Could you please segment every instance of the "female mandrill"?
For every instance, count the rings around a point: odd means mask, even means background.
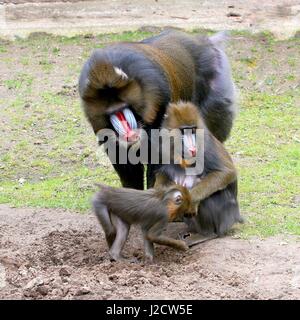
[[[156,171],[157,175],[155,183],[155,187],[162,188],[174,183],[182,184],[187,187],[190,191],[193,203],[198,207],[197,216],[191,219],[185,219],[191,231],[204,235],[215,235],[220,236],[227,232],[235,222],[242,222],[237,197],[237,174],[232,159],[221,142],[216,139],[206,126],[202,116],[197,107],[193,104],[189,102],[181,102],[174,104],[170,104],[167,111],[166,116],[162,124],[162,128],[170,130],[176,129],[181,139],[183,145],[181,154],[176,154],[176,149],[170,164],[161,164]],[[199,142],[196,135],[198,129],[202,134],[202,140]],[[196,167],[197,161],[199,160],[201,171]]]
[[[184,241],[173,239],[162,234],[169,221],[173,221],[184,216],[192,216],[196,214],[196,209],[192,204],[189,192],[185,187],[173,184],[166,187],[155,189],[150,189],[143,191],[133,189],[115,188],[103,185],[99,185],[101,190],[95,196],[93,202],[93,207],[97,217],[104,230],[109,249],[109,253],[112,260],[119,260],[121,257],[121,252],[127,239],[130,227],[133,223],[140,225],[143,233],[144,241],[145,256],[147,260],[153,261],[154,249],[153,244],[155,243],[172,247],[181,250],[189,249]]]
[[[138,189],[144,189],[144,167],[142,163],[132,164],[128,161],[122,162],[119,149],[125,149],[125,157],[129,147],[134,146],[138,147],[141,142],[142,128],[149,134],[150,130],[159,128],[169,102],[176,102],[180,100],[189,100],[194,102],[198,107],[207,127],[220,141],[224,141],[229,135],[236,111],[235,102],[235,88],[231,78],[230,66],[221,45],[224,39],[223,33],[219,33],[211,37],[194,36],[178,31],[166,31],[158,35],[139,42],[125,42],[109,45],[104,48],[95,50],[83,66],[79,80],[79,91],[84,111],[96,135],[100,137],[100,129],[111,129],[117,136],[117,149],[114,157],[109,154],[110,159],[121,180],[123,186]],[[154,178],[154,167],[150,162],[147,172],[148,186],[150,180]],[[100,144],[105,141],[99,139]]]

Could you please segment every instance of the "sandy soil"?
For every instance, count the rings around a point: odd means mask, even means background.
[[[210,1],[188,0],[183,1],[169,0],[160,1],[154,0],[137,0],[127,1],[119,0],[113,1],[109,0],[93,1],[58,1],[18,0],[8,1],[4,0],[4,5],[0,6],[0,35],[9,37],[24,36],[36,31],[45,31],[50,33],[71,35],[81,33],[118,32],[126,30],[134,30],[146,25],[162,27],[170,26],[188,29],[199,28],[206,28],[216,30],[248,30],[254,32],[268,30],[272,32],[279,38],[286,38],[294,35],[296,31],[300,30],[300,6],[298,0],[268,0],[264,1],[254,0],[228,0]]]
[[[283,299],[300,299],[300,243],[293,239],[271,238],[267,240],[244,240],[228,237],[209,241],[195,247],[184,253],[160,246],[156,247],[156,260],[151,266],[143,263],[142,243],[138,230],[133,229],[125,250],[125,256],[133,258],[126,262],[111,263],[108,258],[105,241],[99,225],[92,214],[84,215],[57,210],[35,209],[17,209],[0,205],[0,299],[132,299]]]

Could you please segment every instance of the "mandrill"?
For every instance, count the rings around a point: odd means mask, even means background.
[[[118,150],[125,147],[125,157],[129,146],[140,146],[143,127],[149,135],[151,129],[159,129],[169,102],[176,102],[180,100],[188,100],[193,102],[199,109],[207,128],[222,142],[229,136],[236,111],[235,98],[235,88],[231,78],[231,73],[228,60],[222,48],[224,33],[219,33],[211,37],[206,37],[195,35],[190,35],[183,32],[169,30],[140,42],[123,42],[109,45],[104,48],[95,50],[83,66],[79,80],[79,91],[84,111],[95,133],[99,137],[100,129],[112,129],[117,138],[117,150],[115,159],[108,153],[111,161],[121,180],[123,186],[138,189],[144,189],[144,167],[142,163],[133,164],[121,162]],[[154,178],[154,166],[149,163],[147,173],[148,188],[153,182]],[[100,139],[99,144],[104,142]]]
[[[162,164],[156,169],[157,176],[154,187],[161,188],[176,183],[186,186],[190,191],[193,203],[198,207],[198,215],[191,219],[183,219],[189,226],[189,231],[207,236],[215,235],[220,236],[227,232],[235,222],[242,222],[243,220],[240,215],[239,206],[237,198],[237,174],[232,159],[221,142],[217,140],[207,128],[198,108],[193,104],[189,102],[181,102],[169,105],[165,118],[162,124],[162,128],[170,130],[177,129],[177,133],[182,143],[182,153],[178,154],[172,150],[170,150],[173,155],[170,164]],[[196,159],[200,161],[201,166],[201,170],[195,170]],[[197,131],[202,133],[202,140],[198,138]]]
[[[184,216],[192,216],[196,214],[196,208],[193,206],[189,192],[184,186],[173,184],[166,187],[155,189],[149,189],[144,191],[132,189],[120,188],[115,188],[103,185],[99,185],[101,190],[95,196],[93,202],[94,210],[98,219],[104,230],[109,250],[109,254],[112,260],[119,260],[121,257],[121,252],[127,239],[130,227],[133,223],[140,225],[143,233],[144,240],[145,256],[147,260],[153,261],[154,249],[153,244],[155,243],[172,247],[181,250],[189,249],[184,241],[173,239],[162,234],[169,221],[173,221]]]

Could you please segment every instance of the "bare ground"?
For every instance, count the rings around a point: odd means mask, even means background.
[[[187,29],[200,28],[208,28],[214,30],[231,29],[249,30],[254,32],[268,30],[272,32],[279,38],[287,38],[293,36],[300,28],[300,6],[298,0],[268,0],[264,1],[254,0],[229,0],[209,1],[187,0],[183,1],[169,0],[160,1],[154,0],[113,1],[109,0],[95,1],[80,1],[74,0],[70,1],[36,0],[4,0],[4,5],[0,7],[0,35],[10,37],[27,35],[32,32],[41,31],[57,34],[71,35],[81,33],[117,32],[136,29],[146,25],[162,27],[169,26]]]
[[[135,257],[135,261],[112,263],[107,257],[107,250],[103,235],[94,216],[90,214],[81,215],[59,210],[33,209],[16,209],[0,205],[0,299],[156,299],[300,299],[300,243],[293,238],[286,239],[278,238],[244,240],[227,237],[210,241],[197,246],[184,253],[160,246],[156,247],[156,261],[149,265],[143,263],[142,243],[138,230],[133,229],[125,250],[125,256]]]

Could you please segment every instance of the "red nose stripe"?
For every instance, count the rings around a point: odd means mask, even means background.
[[[188,149],[192,157],[194,157],[196,154],[196,149],[194,145],[193,147],[193,143],[192,136],[190,135],[187,136]]]
[[[196,148],[194,147],[190,147],[189,150],[192,156],[194,157],[196,154]]]
[[[123,112],[120,111],[116,113],[116,115],[126,132],[128,134],[131,130],[130,126],[125,117],[123,113]]]
[[[117,113],[116,111],[116,115],[124,129],[126,133],[125,136],[125,138],[127,138],[131,136],[132,136],[133,131],[130,126],[124,115],[122,111],[118,111]]]

